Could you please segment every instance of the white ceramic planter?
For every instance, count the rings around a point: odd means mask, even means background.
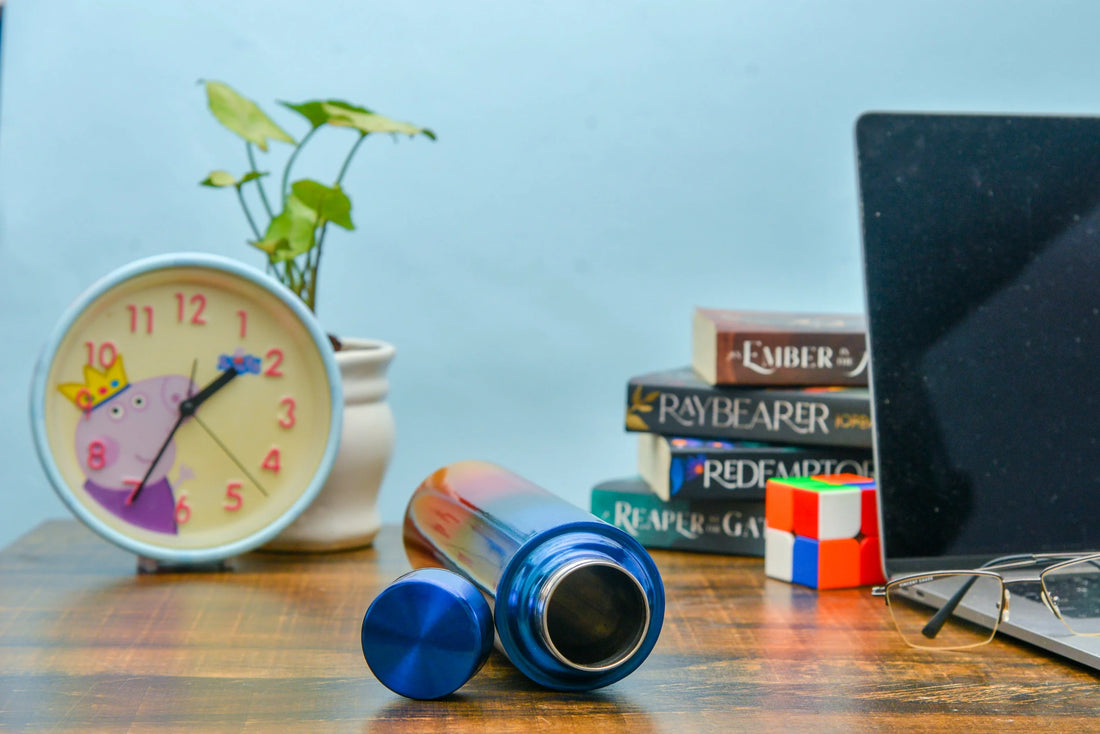
[[[379,489],[393,451],[394,437],[393,414],[386,399],[388,392],[387,369],[395,354],[394,346],[381,341],[361,339],[342,339],[342,349],[335,354],[342,375],[345,406],[341,442],[331,474],[321,491],[305,512],[264,548],[269,550],[311,552],[346,550],[370,545],[381,526],[377,504]]]

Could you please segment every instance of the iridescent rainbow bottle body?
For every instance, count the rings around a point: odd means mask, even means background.
[[[628,534],[505,469],[486,462],[466,461],[444,467],[427,478],[413,494],[406,513],[404,528],[405,547],[413,568],[439,567],[454,571],[471,581],[492,602],[499,645],[519,670],[541,685],[558,690],[589,690],[613,683],[636,669],[652,650],[662,626],[665,596],[659,573],[648,553]]]

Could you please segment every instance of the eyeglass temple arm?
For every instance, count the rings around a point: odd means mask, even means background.
[[[935,614],[921,630],[921,634],[929,639],[934,639],[938,634],[948,619],[961,602],[963,598],[976,581],[979,576],[971,576],[969,580],[960,587]]]
[[[922,629],[921,633],[928,639],[934,639],[978,578],[978,576],[971,576],[969,580],[959,588],[937,612]],[[982,565],[982,569],[993,567],[1011,567],[1021,565],[1028,565],[1036,562],[1042,558],[1034,554],[1020,554],[1000,557],[992,560]]]
[[[961,602],[963,598],[979,577],[973,575],[937,612],[921,630],[922,634],[929,639],[934,639],[948,619]],[[1010,567],[1034,563],[1042,559],[1042,555],[1030,554],[1018,554],[996,558],[982,565],[982,569],[993,567]]]

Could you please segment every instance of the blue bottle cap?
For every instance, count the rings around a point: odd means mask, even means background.
[[[484,597],[472,583],[456,573],[440,569],[427,568],[414,571],[399,578],[377,596],[366,611],[362,628],[362,648],[367,664],[378,679],[387,687],[398,694],[415,699],[436,699],[454,692],[479,670],[490,653],[494,638],[492,612]]]

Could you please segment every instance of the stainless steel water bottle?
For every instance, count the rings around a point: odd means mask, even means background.
[[[413,568],[439,567],[453,571],[471,581],[493,604],[498,643],[514,665],[535,682],[556,690],[589,690],[613,683],[636,669],[649,654],[657,640],[664,616],[664,590],[657,568],[646,551],[633,537],[508,470],[487,462],[463,461],[440,469],[421,483],[409,502],[404,525],[405,548]]]

